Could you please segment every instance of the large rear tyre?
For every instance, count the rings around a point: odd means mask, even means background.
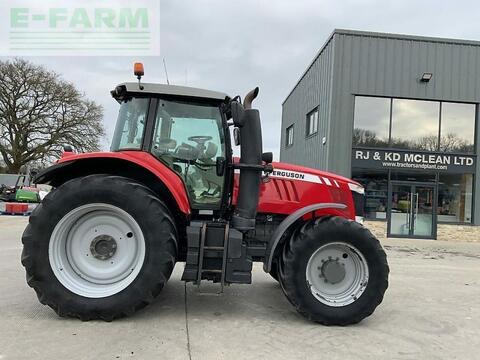
[[[131,314],[149,304],[160,292],[171,275],[177,255],[177,233],[173,219],[168,209],[148,188],[127,178],[107,175],[92,175],[69,181],[51,192],[33,212],[22,238],[23,246],[22,263],[26,269],[28,283],[36,292],[41,303],[49,306],[61,316],[72,316],[83,320],[100,319],[108,321]]]
[[[347,325],[357,323],[372,314],[376,307],[381,303],[388,284],[389,269],[385,253],[379,242],[368,229],[357,223],[340,217],[326,217],[308,222],[294,232],[285,245],[279,268],[280,283],[286,296],[299,313],[311,320],[326,325]]]

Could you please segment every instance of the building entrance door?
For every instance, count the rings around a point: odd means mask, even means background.
[[[394,237],[419,238],[428,239],[436,239],[436,189],[435,185],[428,183],[398,182],[392,181],[389,187],[387,223],[387,237]]]

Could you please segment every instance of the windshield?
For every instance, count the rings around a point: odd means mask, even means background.
[[[146,117],[149,104],[149,98],[133,98],[122,102],[119,110],[119,114],[113,138],[112,140],[111,151],[116,151],[124,149],[141,149]]]
[[[225,156],[225,140],[223,134],[221,113],[218,106],[209,105],[178,101],[169,101],[161,99],[159,102],[152,145],[152,154],[161,160],[175,171],[181,175],[185,182],[193,208],[215,208],[220,204],[224,183],[223,177],[216,176],[216,158]]]

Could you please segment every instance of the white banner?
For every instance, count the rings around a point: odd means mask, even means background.
[[[107,56],[158,56],[160,52],[160,0],[41,0],[9,0],[0,2],[0,55],[5,56]]]

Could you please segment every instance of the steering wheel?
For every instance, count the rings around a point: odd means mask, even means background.
[[[205,136],[199,135],[197,136],[192,136],[188,137],[188,140],[195,142],[200,145],[204,145],[207,141],[212,140],[212,136]]]
[[[200,152],[206,151],[205,150],[205,143],[208,141],[212,139],[212,137],[210,136],[205,136],[200,135],[196,136],[192,136],[188,137],[188,140],[192,141],[197,143],[197,147]]]

